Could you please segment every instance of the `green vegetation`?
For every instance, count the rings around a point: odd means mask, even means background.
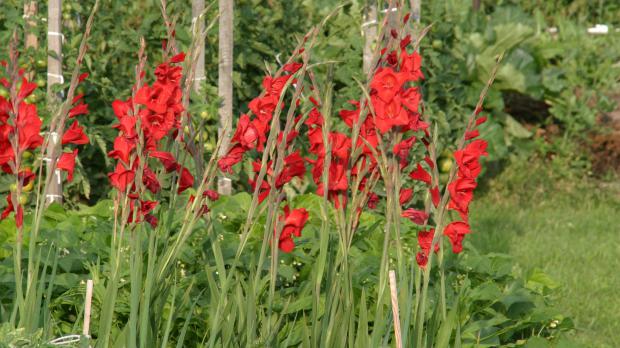
[[[618,335],[620,328],[620,300],[616,294],[620,284],[620,278],[616,276],[620,263],[618,256],[620,241],[620,188],[617,182],[604,183],[586,179],[570,181],[555,174],[544,163],[523,161],[507,168],[505,174],[489,183],[488,192],[476,202],[472,222],[474,231],[472,243],[483,252],[502,251],[513,256],[522,271],[526,274],[541,270],[551,278],[550,283],[557,287],[555,298],[556,306],[576,321],[575,340],[587,347],[617,347],[620,343]]]

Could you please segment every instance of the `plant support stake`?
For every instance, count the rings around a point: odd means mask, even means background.
[[[219,10],[220,14],[219,23],[219,55],[218,94],[222,101],[219,110],[219,121],[218,134],[222,139],[219,155],[224,156],[228,151],[232,127],[232,112],[233,82],[232,78],[233,48],[233,1],[229,0],[219,0]],[[231,179],[224,177],[218,177],[218,193],[227,195],[231,195]]]
[[[51,104],[58,103],[59,99],[54,93],[52,88],[54,84],[64,83],[62,72],[62,44],[63,36],[61,33],[61,16],[62,0],[50,0],[48,3],[48,31],[47,35],[48,47],[47,98]],[[62,202],[62,182],[55,177],[50,183],[46,197],[46,203]],[[51,168],[55,167],[55,164],[51,163],[52,158],[55,158],[54,154],[58,151],[59,143],[58,135],[54,133],[50,135],[50,139],[46,153],[48,154],[47,169],[47,175],[59,175],[59,173],[52,173]]]

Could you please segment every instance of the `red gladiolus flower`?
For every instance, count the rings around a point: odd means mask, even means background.
[[[293,74],[299,70],[303,65],[304,64],[296,62],[292,62],[285,65],[284,64],[283,71]]]
[[[473,199],[473,192],[477,185],[474,179],[468,178],[458,178],[448,185],[448,190],[450,194],[450,201],[448,205],[448,209],[456,210],[462,216],[463,220],[467,220],[468,208],[469,204]]]
[[[173,63],[180,63],[184,61],[186,56],[184,52],[181,52],[170,59],[170,62]]]
[[[324,122],[322,114],[319,111],[315,106],[308,114],[308,116],[304,123],[305,125],[310,126],[318,126],[320,127]]]
[[[193,186],[194,182],[194,177],[193,177],[188,169],[184,167],[183,167],[178,171],[180,172],[178,193],[180,194],[189,188]]]
[[[426,132],[429,126],[429,124],[421,120],[419,113],[409,111],[408,114],[408,119],[409,119],[408,123],[406,127],[404,127],[403,131],[409,130],[416,131],[424,131]]]
[[[251,121],[248,115],[242,114],[238,122],[237,128],[235,133],[231,139],[231,142],[235,143],[239,143],[243,148],[247,150],[256,148],[259,138],[259,131]]]
[[[62,138],[62,145],[68,144],[72,144],[81,145],[89,143],[89,139],[84,132],[82,127],[78,124],[75,120],[68,130],[65,131]]]
[[[422,59],[418,52],[414,52],[408,55],[404,49],[401,53],[401,57],[402,61],[401,65],[401,69],[404,73],[407,81],[412,81],[414,82],[424,78],[421,68]]]
[[[118,162],[114,172],[109,174],[108,175],[112,186],[119,190],[121,192],[125,192],[129,185],[133,185],[134,180],[135,176],[135,171],[131,169],[126,169],[124,165],[120,162]]]
[[[413,189],[411,188],[403,188],[400,190],[399,197],[399,203],[401,206],[406,204],[407,203],[412,199],[413,195]]]
[[[224,172],[232,174],[232,166],[240,162],[243,158],[245,151],[240,145],[235,145],[229,151],[226,155],[218,160],[218,167]]]
[[[143,182],[146,188],[151,192],[155,194],[159,192],[161,188],[161,186],[157,178],[157,176],[150,168],[146,167],[145,166],[142,175]]]
[[[29,82],[26,78],[22,78],[22,83],[20,87],[20,89],[18,93],[18,97],[19,99],[23,99],[29,96],[36,89],[37,85],[36,83]]]
[[[422,231],[418,232],[418,243],[421,249],[428,255],[432,245],[435,230],[431,228],[429,231]],[[434,247],[434,251],[438,253],[439,247],[440,249],[439,243],[436,243]]]
[[[407,89],[404,93],[401,94],[401,100],[403,105],[409,110],[413,112],[417,113],[419,109],[419,104],[421,100],[421,95],[418,88],[412,87]]]
[[[13,212],[15,212],[15,222],[17,228],[21,228],[23,225],[23,207],[18,204],[15,206],[12,201],[12,194],[8,193],[6,200],[8,204],[0,215],[0,221],[5,219]]]
[[[359,101],[351,100],[347,102],[352,105],[356,108],[353,110],[348,110],[344,109],[339,111],[339,115],[348,127],[352,128],[354,124],[354,122],[358,121],[360,112],[360,105]]]
[[[262,97],[258,97],[252,100],[248,105],[248,107],[252,112],[255,116],[263,122],[268,122],[272,120],[273,114],[278,102],[277,98],[270,95]]]
[[[87,104],[82,103],[73,107],[69,112],[69,118],[73,118],[76,116],[89,113],[88,106]]]
[[[19,143],[19,150],[22,151],[29,149],[35,149],[42,145],[43,141],[43,137],[39,135],[42,124],[42,120],[38,117],[36,107],[35,105],[27,104],[22,102],[19,106],[15,129],[16,128],[18,133]]]
[[[159,159],[162,164],[164,167],[166,172],[169,173],[178,170],[180,166],[176,161],[174,157],[171,153],[160,151],[151,151],[149,154],[150,157]]]
[[[123,137],[129,140],[137,140],[138,136],[137,130],[136,128],[137,118],[130,116],[124,116],[119,119],[119,123],[111,127],[118,129]]]
[[[376,113],[375,123],[376,127],[381,133],[385,133],[395,126],[406,126],[409,122],[409,118],[406,110],[402,106],[400,98],[396,96],[386,102],[385,102],[380,99],[375,97],[371,97],[372,102]]]
[[[440,202],[440,194],[438,186],[435,186],[428,191],[430,191],[432,203],[433,203],[435,207],[439,207],[438,206]]]
[[[269,95],[275,96],[279,98],[282,91],[287,82],[291,77],[291,75],[285,75],[277,78],[273,78],[269,76],[264,77],[262,84],[263,88],[267,93]]]
[[[458,168],[458,176],[466,178],[475,178],[481,173],[481,166],[479,161],[480,157],[488,155],[486,151],[487,143],[485,140],[478,139],[471,142],[461,150],[453,152]]]
[[[292,236],[301,237],[301,233],[308,219],[309,215],[307,211],[303,208],[295,209],[291,211],[289,207],[285,205],[284,210],[284,216],[280,216],[280,221],[284,221],[284,225],[278,239],[278,246],[283,252],[288,253],[292,252],[295,246]],[[274,230],[274,236],[278,232]]]
[[[129,212],[127,220],[127,223],[131,223],[134,222],[134,215],[137,214],[135,222],[147,221],[153,228],[157,227],[158,219],[153,215],[151,213],[156,207],[159,203],[155,201],[141,200],[135,198],[129,201]],[[139,204],[139,208],[136,213],[134,209],[137,201]]]
[[[478,130],[476,128],[475,130],[467,132],[465,135],[465,141],[473,139],[479,136],[480,134]]]
[[[448,237],[452,246],[453,253],[460,253],[462,250],[462,242],[465,235],[471,233],[470,227],[467,223],[460,221],[456,221],[447,225],[444,230],[444,234]]]
[[[421,249],[421,251],[416,254],[416,261],[420,267],[426,267],[428,260],[428,256],[430,252],[432,245],[435,229],[431,229],[428,231],[420,231],[418,234],[418,243]],[[434,250],[436,253],[439,249],[439,244],[435,244]]]
[[[410,178],[414,180],[421,181],[429,185],[431,184],[431,177],[429,173],[425,170],[424,170],[422,166],[418,163],[417,168],[409,174]]]
[[[333,132],[329,134],[329,138],[333,156],[336,158],[343,160],[348,160],[351,148],[351,140],[346,135],[337,132]]]
[[[120,136],[115,139],[114,144],[114,150],[108,153],[108,157],[116,159],[121,161],[128,165],[130,164],[131,156],[132,151],[135,149],[136,145],[135,143],[122,136]]]
[[[409,154],[411,149],[416,141],[416,136],[409,137],[411,138],[403,140],[394,146],[393,150],[394,154],[398,157],[401,170],[409,164]]]
[[[289,182],[295,177],[303,177],[306,170],[303,158],[300,156],[299,151],[295,151],[284,159],[284,166],[282,172],[278,176],[275,181],[276,187],[280,188],[285,184]]]
[[[131,110],[131,105],[130,101],[125,101],[115,100],[112,104],[112,106],[114,113],[120,121],[124,117],[128,116]]]
[[[380,199],[378,195],[372,192],[368,194],[369,195],[367,204],[370,209],[376,209],[377,206]]]
[[[419,266],[423,268],[427,265],[428,261],[428,256],[422,252],[418,252],[416,255],[416,261]]]
[[[428,218],[428,214],[423,211],[418,210],[411,208],[402,211],[402,217],[408,218],[409,219],[413,222],[418,225],[423,225]]]
[[[396,94],[398,94],[402,86],[405,81],[404,76],[390,68],[382,68],[379,72],[375,74],[369,86],[376,91],[379,97],[384,102],[389,102],[393,99]]]
[[[65,171],[68,173],[67,179],[70,183],[73,179],[74,168],[75,166],[75,161],[78,151],[79,150],[75,149],[70,153],[63,153],[60,157],[57,163],[57,169]]]

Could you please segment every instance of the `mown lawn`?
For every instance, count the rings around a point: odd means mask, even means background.
[[[475,232],[470,241],[482,251],[497,251],[512,254],[525,273],[537,267],[552,277],[560,287],[556,304],[561,311],[573,318],[577,327],[574,340],[588,347],[620,347],[620,235],[620,190],[617,183],[604,183],[572,178],[560,180],[552,179],[542,170],[518,170],[510,167],[507,179],[501,177],[491,181],[472,207],[471,223]],[[567,186],[558,182],[571,182]],[[520,176],[517,180],[514,175]]]

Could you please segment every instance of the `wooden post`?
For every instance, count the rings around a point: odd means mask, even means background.
[[[204,40],[201,40],[200,45],[196,67],[194,81],[194,89],[196,92],[200,92],[202,81],[206,80],[205,79],[205,55]],[[192,24],[196,26],[196,32],[202,37],[201,33],[204,27],[204,19],[199,20],[199,16],[201,15],[204,10],[205,6],[205,0],[192,0]]]
[[[86,284],[85,305],[84,314],[83,329],[82,336],[89,337],[90,322],[91,316],[91,308],[93,289],[93,280],[89,279]]]
[[[414,22],[418,24],[420,23],[421,13],[421,0],[411,0],[411,4],[412,18]]]
[[[26,31],[25,36],[25,42],[26,48],[38,48],[38,38],[36,32],[35,33],[36,27],[37,2],[33,0],[27,0],[24,4],[24,15]]]
[[[390,293],[392,308],[394,327],[395,338],[396,348],[402,348],[402,341],[401,328],[399,314],[399,308],[398,299],[396,278],[394,270],[389,270],[389,277]]]
[[[82,334],[80,338],[81,344],[81,348],[90,348],[90,329],[91,309],[93,290],[93,280],[88,279],[86,285],[85,301],[84,310],[84,314]]]
[[[38,39],[36,31],[36,16],[38,8],[36,1],[32,0],[26,0],[24,3],[24,15],[23,15],[25,22],[25,44],[26,48],[32,48],[36,50],[38,47]],[[32,71],[28,71],[26,74],[27,79],[32,81],[34,77],[34,68]]]
[[[64,79],[62,75],[62,41],[63,37],[61,33],[61,18],[62,0],[48,0],[48,34],[47,32],[48,49],[47,96],[49,104],[57,103],[60,98],[52,92],[52,86],[59,83],[64,83]],[[49,136],[49,143],[47,151],[47,158],[48,177],[53,174],[54,178],[51,181],[46,194],[46,200],[48,203],[57,202],[62,202],[62,183],[59,169],[57,169],[51,174],[51,162],[52,158],[58,158],[55,155],[59,149],[59,140],[57,134],[51,133]]]
[[[473,0],[472,2],[472,6],[473,10],[477,12],[480,8],[481,2],[480,0]]]
[[[218,94],[221,99],[221,105],[219,111],[219,122],[218,133],[222,140],[219,155],[222,156],[227,153],[231,136],[232,126],[232,111],[233,83],[232,77],[233,59],[233,0],[219,0],[219,53],[218,86]],[[227,195],[231,194],[232,187],[230,178],[220,177],[218,180],[218,193]]]
[[[363,20],[362,26],[362,30],[364,37],[365,42],[363,52],[363,71],[365,75],[370,71],[373,57],[373,52],[374,50],[373,45],[376,44],[377,38],[377,5],[375,0],[370,0],[367,4],[364,15]]]

